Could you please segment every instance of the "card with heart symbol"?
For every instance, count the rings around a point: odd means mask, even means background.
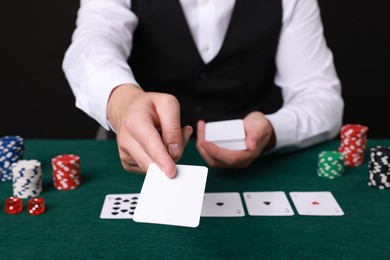
[[[226,192],[224,193],[205,193],[204,196],[202,209],[201,216],[204,217],[241,217],[245,216],[245,214],[239,192]]]
[[[290,192],[290,196],[297,210],[299,215],[323,216],[340,216],[345,215],[343,211],[332,194],[333,193],[326,191],[321,192]]]
[[[275,191],[271,192],[243,192],[245,202],[248,210],[248,214],[252,216],[290,216],[294,215],[294,211],[293,211],[286,195],[283,191]]]

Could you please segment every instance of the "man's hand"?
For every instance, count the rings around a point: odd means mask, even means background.
[[[107,117],[117,134],[117,140],[121,163],[125,170],[134,172],[145,173],[150,163],[155,162],[166,175],[170,178],[174,177],[176,170],[175,161],[179,160],[193,130],[189,125],[181,128],[180,121],[180,105],[177,99],[172,95],[160,93],[149,93],[145,92],[136,86],[128,84],[123,84],[112,91],[107,108]]]
[[[221,148],[212,143],[205,140],[205,121],[199,121],[197,125],[197,141],[196,146],[199,152],[206,162],[212,167],[235,168],[243,168],[247,167],[266,149],[272,148],[275,144],[275,137],[273,128],[271,124],[264,116],[261,112],[253,112],[244,117],[244,126],[246,134],[246,144],[248,149],[244,151],[238,151]]]

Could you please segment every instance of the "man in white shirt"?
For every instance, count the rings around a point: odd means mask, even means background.
[[[197,150],[210,166],[237,168],[247,167],[265,150],[290,150],[305,147],[334,137],[338,132],[342,121],[343,103],[340,84],[334,68],[332,54],[326,45],[317,0],[241,0],[81,0],[76,29],[64,60],[63,67],[76,99],[76,105],[96,120],[104,127],[115,131],[122,165],[127,171],[146,172],[148,165],[153,161],[171,178],[175,173],[175,163],[180,157],[195,127],[197,136]],[[240,117],[244,119],[247,147],[246,151],[233,151],[220,148],[204,140],[205,121],[215,121]],[[267,103],[272,102],[270,93],[274,83],[282,89],[283,106],[276,111],[267,112]]]

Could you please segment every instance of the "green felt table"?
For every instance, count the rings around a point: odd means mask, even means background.
[[[346,214],[341,217],[307,216],[299,216],[293,206],[296,215],[288,217],[257,217],[249,216],[232,218],[210,218],[202,217],[198,228],[190,228],[153,224],[137,223],[132,220],[112,220],[99,218],[105,194],[134,193],[140,192],[144,179],[143,175],[125,172],[122,168],[119,159],[115,140],[98,141],[94,140],[25,140],[25,159],[36,159],[42,162],[44,192],[40,195],[46,200],[47,210],[42,216],[30,216],[25,209],[18,215],[7,215],[1,207],[0,214],[0,259],[315,259],[389,259],[390,247],[390,190],[381,190],[368,187],[367,153],[369,148],[378,145],[390,146],[390,140],[377,139],[368,141],[365,164],[357,167],[348,167],[344,177],[333,180],[319,178],[316,174],[318,153],[324,150],[337,150],[340,141],[336,139],[313,147],[288,154],[267,156],[257,160],[249,168],[242,170],[231,170],[210,168],[205,192],[237,192],[242,193],[248,191],[283,191],[287,194],[292,191],[331,191]],[[59,191],[54,189],[51,177],[51,157],[66,153],[75,153],[81,157],[81,172],[83,184],[78,188],[70,191]],[[181,164],[206,165],[197,152],[192,140],[185,151]],[[12,194],[11,182],[0,183],[0,197],[3,201]],[[28,200],[23,200],[25,208]]]

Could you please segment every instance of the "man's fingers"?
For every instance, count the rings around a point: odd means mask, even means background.
[[[145,152],[151,159],[151,161],[155,162],[164,173],[170,178],[174,177],[176,172],[176,166],[173,159],[168,153],[167,149],[163,143],[160,136],[158,132],[154,127],[145,123],[144,122],[143,126],[150,126],[143,129],[137,129],[137,131],[134,131],[134,135],[135,139],[139,140],[139,143],[141,147]],[[135,150],[132,154],[137,153]]]
[[[155,123],[152,119],[156,116],[145,113],[140,113],[136,114],[133,114],[133,117],[128,119],[126,123],[126,130],[131,134],[131,138],[135,139],[139,146],[129,147],[132,146],[127,143],[128,148],[127,149],[132,156],[138,164],[143,162],[143,165],[138,165],[142,168],[148,169],[147,168],[151,162],[155,162],[166,175],[171,178],[175,175],[176,171],[175,163],[171,157],[168,153],[167,149],[163,143],[161,137],[156,128]],[[146,159],[145,158],[150,158],[150,160]]]
[[[180,158],[182,153],[183,148],[182,141],[182,130],[180,122],[180,105],[178,101],[174,96],[170,95],[159,95],[158,99],[154,100],[157,115],[159,119],[159,123],[161,128],[162,134],[162,139],[167,148],[168,151],[172,158],[175,159]]]
[[[193,132],[193,130],[191,126],[186,126],[184,127],[183,127],[182,131],[182,135],[183,149],[185,148],[188,143],[189,140]]]
[[[199,152],[202,157],[207,163],[209,165],[213,167],[217,167],[218,166],[222,167],[222,164],[217,157],[218,151],[218,147],[217,147],[212,143],[205,141],[205,123],[203,120],[199,120],[197,124],[197,139],[196,146]],[[212,151],[216,152],[213,155]]]
[[[252,151],[256,151],[259,153],[265,149],[268,144],[272,148],[274,145],[274,140],[272,140],[273,134],[273,130],[272,126],[262,113],[258,112],[252,112],[248,116],[244,118],[244,124],[247,137],[246,141],[248,148],[248,150]]]
[[[247,166],[245,162],[248,158],[252,157],[252,152],[248,151],[234,150],[230,150],[221,148],[214,144],[209,142],[202,142],[203,153],[206,157],[207,155],[208,161],[214,163],[210,166],[219,167],[226,167],[241,168]]]
[[[261,138],[260,133],[257,127],[254,126],[256,125],[253,125],[252,121],[250,121],[245,124],[246,140],[246,144],[249,151],[253,151],[256,149],[257,143],[260,139]]]
[[[219,147],[211,142],[205,140],[205,121],[199,121],[197,125],[198,129],[197,133],[198,137],[197,144],[197,148],[199,152],[203,158],[210,166],[215,167],[225,167],[240,168],[247,167],[254,158],[254,153],[248,150],[244,151],[239,151],[224,149]]]
[[[135,161],[139,168],[146,171],[148,166],[152,162],[156,163],[161,170],[171,179],[176,173],[176,167],[175,162],[181,158],[183,150],[187,143],[189,138],[192,133],[192,128],[189,126],[181,128],[180,119],[180,105],[177,99],[173,95],[158,93],[148,93],[140,96],[132,102],[128,108],[128,116],[126,117],[122,126],[125,135],[132,138],[131,145],[125,140],[120,140],[122,145],[121,149],[127,153],[131,159]],[[125,163],[124,166],[127,169],[134,169],[134,167]],[[121,159],[125,162],[126,158]],[[161,134],[158,132],[161,128]]]
[[[146,173],[148,167],[152,160],[143,149],[142,146],[137,143],[133,138],[126,135],[125,137],[118,137],[118,142],[120,157],[122,165],[126,171],[131,171],[135,170],[140,173]]]
[[[201,120],[200,119],[197,123],[197,140],[201,141],[205,140],[205,121]]]
[[[138,166],[138,165],[130,163],[125,163],[127,162],[122,161],[122,166],[126,171],[134,173],[145,174],[145,171]]]

